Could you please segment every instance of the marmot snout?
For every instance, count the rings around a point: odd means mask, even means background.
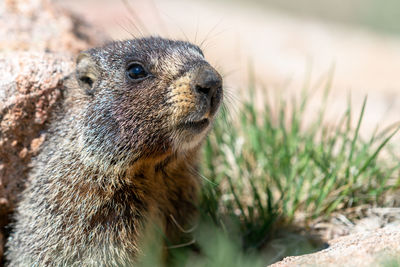
[[[59,113],[50,126],[49,135],[40,154],[34,161],[28,183],[17,211],[14,228],[7,245],[8,266],[130,266],[135,263],[136,256],[141,250],[140,241],[150,224],[163,231],[168,245],[180,242],[181,229],[191,223],[196,213],[196,205],[200,182],[198,171],[198,150],[210,128],[222,99],[222,79],[216,70],[206,61],[202,52],[198,47],[190,43],[159,38],[144,38],[113,43],[84,52],[78,57],[76,72],[66,82],[65,100]]]

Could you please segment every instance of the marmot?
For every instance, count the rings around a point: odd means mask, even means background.
[[[77,59],[76,73],[66,80],[65,101],[49,128],[49,137],[42,150],[33,163],[27,186],[23,193],[18,207],[12,232],[8,241],[6,258],[9,266],[132,266],[140,249],[137,242],[150,224],[158,224],[171,244],[178,239],[179,228],[188,224],[196,213],[196,202],[201,181],[198,172],[198,154],[201,144],[210,128],[223,96],[222,79],[218,72],[206,61],[200,47],[187,42],[164,39],[157,36],[123,41],[116,41],[99,48],[94,48],[80,54]]]

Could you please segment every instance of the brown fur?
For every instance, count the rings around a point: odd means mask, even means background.
[[[68,80],[64,104],[49,130],[50,137],[45,143],[43,149],[34,162],[27,187],[22,196],[15,219],[13,232],[8,241],[7,259],[10,266],[131,266],[141,252],[140,241],[147,230],[152,227],[161,229],[170,244],[180,243],[180,228],[190,225],[196,214],[196,204],[200,181],[197,171],[198,151],[210,125],[203,129],[191,128],[191,123],[207,118],[212,122],[222,97],[221,77],[205,60],[199,48],[189,43],[158,38],[145,38],[113,43],[101,48],[91,49],[78,56],[76,80],[73,76]],[[130,62],[140,62],[152,75],[138,82],[127,79],[126,69]],[[216,91],[205,96],[196,87],[206,72],[218,81]]]

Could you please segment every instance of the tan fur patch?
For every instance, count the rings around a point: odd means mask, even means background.
[[[179,78],[172,84],[170,88],[169,99],[169,103],[171,104],[172,112],[173,116],[172,117],[174,123],[178,123],[186,116],[192,111],[196,109],[196,96],[193,92],[191,88],[191,83],[193,79],[193,74],[189,73]]]

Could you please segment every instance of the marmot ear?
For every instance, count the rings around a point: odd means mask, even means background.
[[[80,88],[84,89],[87,94],[92,96],[94,92],[93,88],[95,83],[99,77],[100,75],[100,71],[96,63],[91,56],[87,53],[84,52],[80,54],[79,55],[76,62],[76,77]]]

